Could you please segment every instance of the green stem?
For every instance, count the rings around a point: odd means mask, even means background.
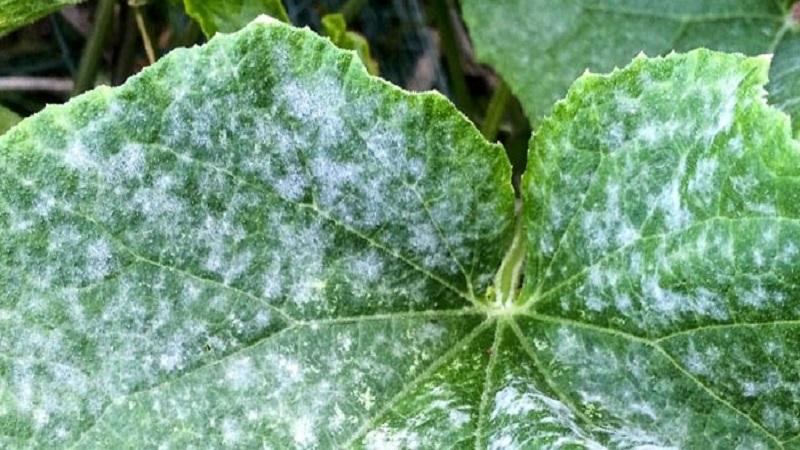
[[[107,37],[109,33],[114,13],[114,7],[117,0],[100,0],[96,13],[95,23],[87,42],[82,55],[72,94],[77,95],[90,89],[94,86],[100,61],[102,57]]]
[[[519,284],[526,253],[526,237],[522,225],[522,214],[518,214],[516,218],[516,223],[514,237],[511,246],[507,252],[496,275],[494,284],[496,297],[495,302],[495,308],[510,308],[513,304],[517,297],[517,288]]]
[[[339,11],[343,15],[345,19],[346,23],[350,24],[349,23],[356,18],[359,13],[367,3],[369,0],[347,0],[342,6]]]
[[[459,109],[468,116],[473,117],[473,107],[462,66],[461,57],[461,50],[458,44],[454,27],[451,21],[449,0],[433,0],[433,10],[437,23],[441,39],[442,49],[445,59],[448,71],[450,84],[453,90],[454,100]]]
[[[156,58],[154,49],[149,31],[144,19],[143,10],[143,6],[135,6],[133,7],[136,20],[136,23],[142,38],[144,47],[150,64],[155,64]]]
[[[505,112],[508,101],[510,97],[510,91],[507,84],[502,79],[497,86],[490,100],[485,118],[483,122],[481,132],[488,141],[495,141],[496,139],[500,124]]]

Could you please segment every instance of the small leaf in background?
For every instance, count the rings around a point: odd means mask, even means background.
[[[528,312],[515,319],[523,346],[546,383],[538,385],[524,379],[514,383],[514,399],[494,432],[508,436],[503,442],[527,443],[528,448],[542,448],[547,442],[534,424],[548,407],[575,442],[594,436],[610,448],[799,448],[800,424],[800,272],[800,145],[792,138],[788,117],[765,104],[768,58],[698,51],[655,59],[637,58],[630,66],[609,76],[587,75],[580,78],[535,135],[522,190],[529,248],[526,281],[521,301]],[[545,389],[557,394],[558,405],[539,399]]]
[[[260,15],[265,14],[289,24],[289,19],[281,0],[184,0],[185,9],[187,14],[198,22],[206,36],[210,37],[218,32],[229,33],[237,31],[243,28],[250,22]]]
[[[237,34],[220,34],[203,47],[174,51],[117,89],[101,88],[33,116],[0,137],[0,414],[0,448],[191,448],[334,448],[362,438],[398,397],[440,409],[436,400],[467,402],[443,437],[468,434],[479,405],[474,401],[486,360],[481,341],[492,337],[491,325],[478,300],[493,278],[513,228],[514,201],[510,169],[501,146],[490,144],[441,94],[410,94],[369,75],[358,58],[314,33],[273,22],[253,24]],[[418,391],[439,368],[446,378],[429,392]],[[454,359],[469,365],[459,368],[446,365]]]
[[[767,89],[770,95],[769,99],[770,103],[791,115],[793,119],[793,129],[796,137],[800,139],[800,0],[793,6],[791,18],[786,24],[791,25],[783,35],[775,47],[769,76],[770,80]]]
[[[0,135],[4,134],[7,131],[23,119],[18,115],[12,111],[0,105]]]
[[[378,75],[379,71],[378,63],[371,57],[368,41],[362,36],[356,32],[348,31],[344,15],[338,13],[325,15],[322,19],[322,23],[324,34],[329,37],[334,44],[341,48],[349,50],[354,50],[365,65],[369,73],[373,75]]]
[[[482,0],[463,0],[463,14],[473,40],[477,56],[494,67],[509,84],[513,92],[520,100],[532,124],[537,125],[550,110],[555,101],[563,97],[571,83],[587,68],[593,72],[607,72],[615,67],[625,65],[640,52],[655,55],[704,47],[716,50],[754,55],[775,52],[775,65],[770,77],[773,81],[769,86],[773,102],[789,114],[800,112],[797,87],[800,83],[800,53],[797,49],[800,29],[792,12],[792,0],[751,0],[747,1],[709,0],[639,1],[627,0],[507,0],[500,2],[489,2]],[[795,120],[794,131],[800,133],[800,120]]]
[[[66,6],[80,3],[84,0],[27,0],[23,1],[17,0],[0,0],[0,36],[7,34],[15,29],[35,21]]]

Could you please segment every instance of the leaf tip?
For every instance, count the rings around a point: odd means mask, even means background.
[[[766,54],[762,54],[754,56],[753,58],[760,60],[764,63],[769,64],[771,64],[774,55],[771,53],[764,53]]]
[[[257,23],[261,24],[272,25],[280,24],[283,23],[279,20],[273,17],[266,14],[261,14],[255,18],[251,23]]]

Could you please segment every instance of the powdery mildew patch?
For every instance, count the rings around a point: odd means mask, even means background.
[[[373,422],[359,444],[368,450],[393,449],[415,449],[438,448],[450,446],[474,447],[479,424],[479,403],[475,400],[480,398],[485,382],[483,375],[489,358],[484,349],[490,345],[494,330],[488,328],[482,332],[453,347],[453,352],[440,361],[440,365],[396,399],[390,410],[386,411]]]
[[[148,421],[125,425],[139,436],[148,436],[140,445],[177,445],[181,444],[208,445],[234,448],[259,446],[266,435],[270,442],[293,448],[335,448],[344,445],[361,428],[367,426],[386,402],[464,336],[462,330],[476,324],[475,318],[456,318],[433,325],[424,319],[392,319],[366,322],[354,327],[349,324],[317,324],[292,327],[265,342],[243,350],[219,363],[199,367],[172,381],[125,397],[109,406],[110,410],[86,435],[82,442],[89,446],[124,442],[127,437],[116,433],[125,417],[154,417]],[[181,433],[162,433],[181,428]],[[453,416],[456,423],[462,418]]]
[[[682,365],[723,397],[736,404],[742,404],[745,412],[768,431],[781,439],[790,439],[800,433],[800,424],[798,402],[800,398],[800,383],[791,375],[794,363],[797,359],[797,340],[788,324],[765,324],[758,326],[736,326],[714,329],[698,330],[692,333],[677,335],[666,340],[663,345],[671,353],[679,356]]]
[[[544,332],[531,343],[538,351],[539,360],[558,376],[551,379],[557,389],[566,391],[579,410],[594,414],[590,429],[593,435],[602,436],[610,448],[635,448],[649,445],[655,448],[692,448],[697,446],[722,449],[734,444],[734,439],[746,439],[748,448],[772,448],[775,440],[750,418],[747,410],[738,410],[715,399],[716,389],[709,390],[681,372],[681,368],[657,348],[636,341],[569,326],[534,323]],[[720,405],[712,410],[695,410],[687,405],[710,402]]]
[[[565,403],[565,398],[548,387],[548,376],[525,351],[517,338],[512,333],[507,332],[495,367],[487,382],[487,393],[491,400],[487,403],[486,419],[483,433],[486,439],[485,447],[493,450],[537,448],[553,450],[577,447],[598,450],[607,448],[590,431],[569,404]]]
[[[709,321],[748,320],[760,317],[758,312],[785,305],[791,288],[782,274],[791,272],[790,263],[781,263],[796,249],[797,223],[791,218],[779,218],[778,192],[775,186],[783,176],[756,152],[742,153],[742,145],[762,148],[769,133],[744,132],[743,117],[771,115],[762,102],[750,98],[764,94],[757,81],[744,79],[756,75],[727,71],[725,77],[716,78],[717,63],[696,52],[697,64],[707,66],[698,83],[689,85],[678,67],[666,79],[654,68],[632,70],[633,78],[606,90],[606,95],[626,101],[618,103],[582,99],[577,93],[572,96],[575,106],[561,105],[584,127],[583,115],[591,127],[612,132],[588,134],[580,141],[566,130],[543,131],[537,145],[544,158],[527,183],[531,203],[532,218],[537,225],[528,232],[535,261],[527,275],[538,278],[543,311],[561,310],[556,314],[586,319],[632,331],[651,334]],[[770,144],[771,158],[789,157],[797,149],[788,141]],[[579,179],[561,173],[582,167],[595,167],[592,176]],[[599,102],[609,109],[598,115],[579,106],[584,101]],[[690,109],[679,111],[664,106],[666,100]],[[656,129],[659,141],[648,138]],[[658,63],[670,67],[669,58]]]
[[[504,249],[480,243],[503,241],[510,231],[513,204],[508,165],[500,148],[491,146],[444,99],[431,95],[408,95],[367,76],[357,60],[307,31],[257,24],[237,36],[221,37],[202,49],[176,52],[121,89],[96,91],[64,107],[50,109],[30,123],[25,144],[0,149],[0,224],[11,233],[0,246],[6,258],[0,261],[0,317],[4,334],[15,339],[0,339],[0,352],[9,359],[0,382],[12,400],[0,412],[20,424],[18,442],[104,447],[124,442],[134,426],[151,440],[182,447],[208,432],[217,446],[236,448],[256,444],[263,436],[299,448],[319,448],[348,439],[402,387],[479,322],[458,318],[446,326],[428,321],[426,310],[465,308],[486,288]],[[319,67],[306,68],[303,57],[310,55]],[[464,414],[453,415],[453,423],[465,423]]]
[[[798,148],[785,118],[764,105],[765,66],[729,70],[703,51],[682,57],[669,57],[646,66],[640,62],[608,77],[589,76],[578,82],[567,101],[556,107],[555,118],[544,123],[533,145],[538,156],[524,184],[530,221],[528,281],[529,309],[544,322],[519,320],[541,365],[557,375],[552,378],[579,410],[599,414],[587,431],[613,448],[633,448],[637,446],[725,448],[721,441],[704,441],[700,436],[716,434],[711,429],[747,429],[748,448],[773,448],[798,434],[796,387],[800,386],[789,332],[800,309],[795,255],[800,232],[797,207]],[[679,58],[691,61],[686,67],[675,64]],[[541,327],[555,328],[541,337]],[[708,413],[708,402],[718,406]]]

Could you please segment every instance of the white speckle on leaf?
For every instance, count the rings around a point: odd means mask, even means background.
[[[143,177],[145,170],[145,148],[140,144],[130,143],[126,143],[120,152],[114,155],[109,158],[104,169],[103,173],[108,183],[116,183],[124,181],[140,179]]]
[[[87,249],[87,260],[86,275],[89,280],[98,280],[103,278],[110,273],[110,265],[112,257],[111,249],[107,241],[103,239],[99,239],[90,244]]]
[[[392,429],[385,425],[369,432],[365,438],[365,448],[368,450],[416,450],[421,449],[420,436],[412,430],[402,429],[397,430]]]
[[[183,360],[181,353],[170,353],[162,354],[159,359],[159,364],[162,370],[168,372],[172,372],[180,368]]]
[[[242,431],[236,419],[229,417],[224,418],[221,426],[222,430],[223,443],[227,446],[232,446],[237,444],[241,439]]]
[[[312,445],[316,438],[314,431],[314,423],[309,417],[303,416],[296,420],[292,425],[291,432],[294,443],[301,448],[305,448]]]
[[[245,357],[237,359],[228,365],[225,371],[225,378],[234,390],[242,391],[248,389],[257,381],[258,373],[253,364],[252,360],[248,357]]]
[[[641,140],[644,144],[648,146],[652,146],[657,143],[660,138],[660,128],[658,124],[649,122],[636,129],[636,135],[637,139]]]
[[[87,171],[95,169],[97,166],[97,159],[85,145],[78,141],[74,140],[69,143],[64,154],[64,161],[68,168],[80,171]]]
[[[698,200],[705,206],[710,206],[720,187],[716,174],[719,164],[719,159],[708,157],[702,159],[697,162],[696,168],[694,173],[688,182],[687,189],[689,193],[695,195]]]

